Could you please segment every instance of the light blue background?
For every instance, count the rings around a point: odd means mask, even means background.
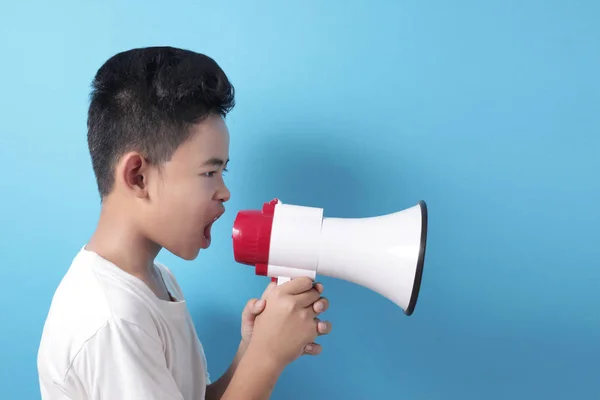
[[[381,215],[406,208],[425,198],[430,210],[429,243],[421,295],[414,316],[407,317],[389,301],[352,283],[323,279],[332,308],[324,315],[335,324],[332,334],[322,339],[324,353],[316,358],[302,358],[286,370],[275,391],[274,399],[600,399],[600,59],[600,3],[593,1],[341,1],[281,2],[207,1],[47,2],[35,0],[3,2],[1,7],[0,116],[0,246],[1,260],[0,399],[39,399],[35,359],[42,326],[54,290],[70,262],[92,232],[100,208],[86,147],[85,122],[90,81],[98,67],[115,52],[139,46],[172,45],[207,53],[220,63],[236,86],[238,106],[229,118],[232,140],[229,184],[233,194],[226,216],[216,225],[214,247],[189,264],[164,253],[162,258],[179,277],[206,350],[212,376],[217,378],[229,365],[238,341],[239,314],[247,299],[260,293],[266,281],[233,261],[230,231],[237,210],[256,207],[276,196],[289,203],[324,207],[326,216],[353,217]]]

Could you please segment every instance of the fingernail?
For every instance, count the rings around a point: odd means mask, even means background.
[[[306,347],[306,351],[312,351],[313,348],[312,345],[307,345]]]
[[[320,302],[316,304],[316,310],[320,312],[321,311],[322,311],[324,307],[323,303],[320,303]]]
[[[264,300],[259,300],[254,304],[258,307],[262,307],[264,302]]]
[[[327,329],[327,324],[324,322],[319,322],[318,325],[319,325],[319,329],[322,331],[323,331]]]

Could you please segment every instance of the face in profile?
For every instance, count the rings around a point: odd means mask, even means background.
[[[150,169],[148,174],[147,201],[143,202],[144,208],[140,223],[144,228],[146,235],[157,244],[183,259],[190,260],[196,258],[200,250],[208,248],[211,242],[211,226],[224,212],[224,203],[230,199],[230,193],[224,182],[223,175],[229,159],[229,132],[223,119],[219,116],[211,116],[193,127],[191,136],[174,153],[171,159],[159,167]]]

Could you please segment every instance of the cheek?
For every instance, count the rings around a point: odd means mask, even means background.
[[[155,187],[154,191],[160,204],[172,206],[178,206],[187,209],[192,208],[199,203],[209,203],[218,189],[219,183],[216,178],[207,178],[194,174],[184,176],[180,174],[178,176],[174,173],[159,187]]]
[[[197,196],[207,203],[211,202],[222,184],[222,182],[220,182],[218,177],[214,177],[212,178],[200,178],[194,187],[194,191]]]
[[[204,222],[210,212],[210,204],[212,200],[215,186],[210,179],[206,179],[198,176],[195,180],[191,180],[173,190],[171,194],[172,198],[171,203],[171,207],[175,208],[174,212],[178,212],[178,218],[182,224],[195,224]]]

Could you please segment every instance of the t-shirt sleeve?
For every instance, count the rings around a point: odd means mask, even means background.
[[[85,388],[88,399],[112,399],[183,400],[183,397],[167,367],[161,343],[152,337],[136,324],[121,320],[110,320],[94,337],[87,342],[75,360],[68,374],[75,374],[75,380],[81,382],[81,386]]]

